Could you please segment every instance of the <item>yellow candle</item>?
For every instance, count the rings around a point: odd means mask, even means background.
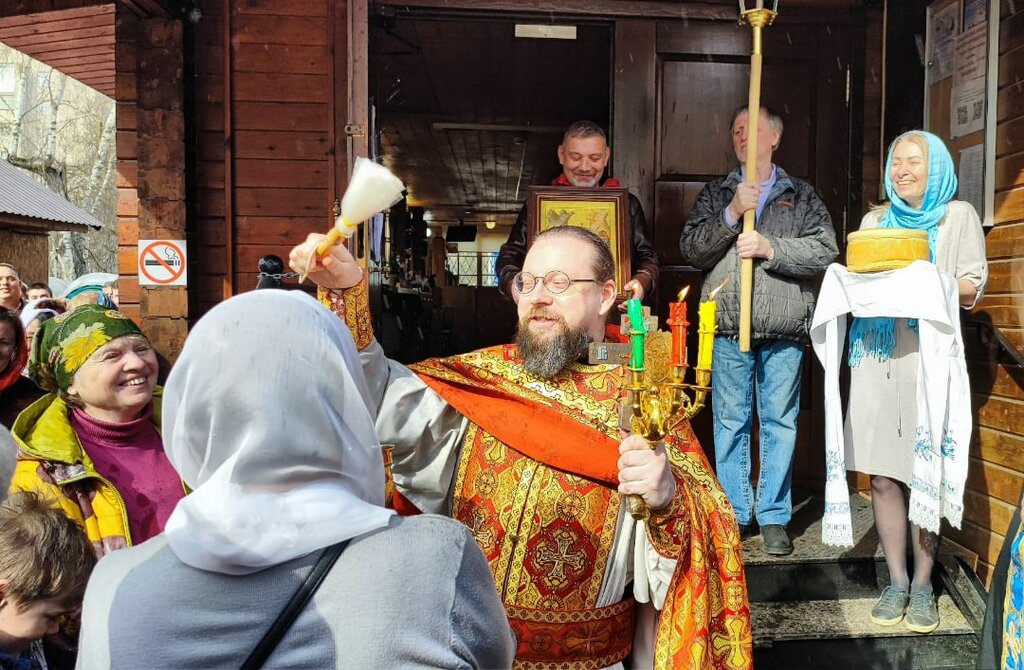
[[[698,357],[697,368],[709,370],[712,368],[712,362],[717,304],[716,300],[709,300],[699,304]]]

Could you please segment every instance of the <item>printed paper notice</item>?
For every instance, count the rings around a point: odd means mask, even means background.
[[[987,65],[987,27],[982,24],[973,27],[960,35],[955,44],[954,80],[950,98],[950,136],[956,138],[984,128],[986,96],[985,88]]]
[[[970,203],[981,218],[985,217],[983,184],[984,172],[984,144],[979,144],[960,151],[959,169],[958,174],[959,184],[958,199]]]
[[[955,49],[954,86],[962,86],[979,80],[985,81],[987,66],[987,25],[978,25],[961,34],[956,40]]]
[[[954,50],[959,20],[959,3],[954,3],[932,14],[928,26],[927,44],[929,51],[927,55],[928,73],[928,83],[933,84],[952,75],[953,71]]]

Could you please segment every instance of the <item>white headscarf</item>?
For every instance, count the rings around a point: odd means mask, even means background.
[[[55,310],[48,308],[39,308],[38,305],[42,302],[52,300],[48,298],[42,298],[27,302],[24,306],[20,314],[20,319],[23,326],[27,328],[33,320],[41,316],[46,315],[52,317],[58,314]]]
[[[164,528],[170,548],[183,562],[200,569],[227,574],[250,574],[386,525],[392,512],[384,508],[384,477],[381,451],[367,403],[369,394],[352,337],[339,320],[310,297],[295,291],[263,290],[239,295],[213,308],[192,330],[164,389],[163,437],[168,459],[194,492],[180,501]]]

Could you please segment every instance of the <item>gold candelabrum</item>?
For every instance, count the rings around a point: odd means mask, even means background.
[[[633,433],[643,436],[654,449],[660,444],[670,427],[679,421],[689,421],[705,407],[707,397],[711,389],[711,358],[709,349],[705,355],[697,355],[700,367],[694,368],[694,383],[686,382],[689,366],[686,362],[667,364],[667,374],[655,379],[653,366],[635,367],[633,358],[627,367],[626,404],[630,410],[629,427]],[[629,513],[637,520],[646,520],[649,516],[649,509],[641,496],[633,494],[627,496]],[[710,323],[701,323],[698,331],[700,346],[713,346],[704,342],[713,342],[714,332],[713,316]],[[635,329],[630,325],[630,336],[644,335],[644,331]]]

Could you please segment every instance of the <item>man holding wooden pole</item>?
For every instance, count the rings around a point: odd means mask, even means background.
[[[756,136],[749,132],[751,118],[745,106],[736,112],[731,126],[733,147],[738,161],[743,161],[749,145],[755,149],[754,172],[738,166],[726,177],[707,183],[698,197],[681,234],[680,247],[685,261],[707,271],[702,296],[728,278],[729,282],[719,294],[713,364],[715,379],[712,394],[717,474],[735,510],[742,531],[750,532],[757,521],[767,553],[785,556],[793,550],[786,528],[791,516],[790,482],[798,416],[803,352],[815,303],[815,278],[839,255],[828,209],[807,182],[789,175],[772,161],[783,132],[782,118],[762,107],[758,115],[759,126]],[[741,265],[747,261],[752,266],[750,281],[752,302],[749,350],[744,352],[741,341]],[[750,449],[755,395],[759,421],[760,471],[756,493],[752,487]],[[746,232],[740,223],[745,214],[756,220],[756,229]]]

